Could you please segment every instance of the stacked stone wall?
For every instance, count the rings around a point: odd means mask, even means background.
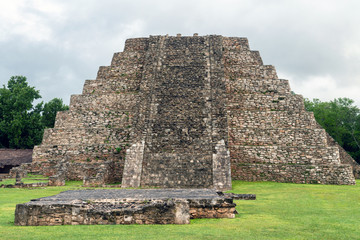
[[[105,171],[103,182],[121,182],[126,154],[126,150],[131,144],[134,113],[138,102],[138,94],[142,73],[145,46],[141,50],[140,46],[143,42],[146,46],[147,39],[130,41],[126,52],[115,53],[111,65],[99,68],[96,80],[86,80],[82,95],[71,95],[70,110],[58,113],[56,119],[54,128],[45,130],[42,144],[35,147],[33,157],[32,172],[42,173],[49,176],[54,175],[58,172],[59,164],[63,160],[68,161],[66,174],[66,178],[73,180],[94,179],[105,165],[109,167],[110,171]]]
[[[269,93],[285,94],[289,94],[290,92],[290,88],[288,80],[280,79],[262,79],[258,81],[254,81],[254,79],[237,79],[236,81],[232,80],[227,81],[227,92],[230,93],[258,93],[260,92],[264,94]]]
[[[320,165],[331,164],[340,164],[338,147],[301,146],[290,147],[286,146],[260,146],[238,145],[230,148],[231,152],[231,156],[234,164],[256,163],[273,164],[283,164],[294,165],[299,164],[301,165],[306,164],[315,165],[322,164]]]
[[[124,94],[118,93],[113,93],[98,95],[93,94],[87,95],[75,95],[71,96],[70,106],[70,110],[96,111],[111,110],[111,111],[115,110],[132,111],[136,105],[138,101],[138,95],[135,91],[135,93],[128,93]]]
[[[325,184],[331,184],[342,185],[355,184],[351,166],[343,164],[341,165],[295,165],[283,164],[279,165],[273,164],[241,164],[239,165],[232,165],[232,173],[235,179],[240,179],[246,181],[273,181],[295,183]]]
[[[325,131],[324,129],[265,129],[253,128],[255,129],[230,128],[229,140],[232,145],[242,145],[265,146],[325,146],[327,143]]]
[[[225,38],[224,42],[225,76],[227,85],[228,101],[229,144],[232,167],[232,178],[250,181],[273,181],[303,183],[342,184],[355,184],[350,165],[342,164],[338,146],[328,143],[328,138],[325,130],[318,126],[312,113],[305,112],[302,95],[292,94],[288,81],[277,78],[276,69],[269,67],[265,70],[258,56],[252,54],[248,47],[242,46],[249,43],[240,38]],[[248,54],[235,52],[247,50]],[[240,55],[248,57],[241,59]],[[233,60],[237,64],[232,64]]]
[[[228,118],[229,123],[229,127],[243,126],[241,128],[253,128],[268,129],[289,128],[293,128],[314,129],[317,124],[312,112],[305,112],[301,113],[299,112],[277,111],[257,111],[245,110],[243,111],[229,111]]]
[[[126,111],[113,111],[107,110],[109,111],[68,111],[58,112],[55,124],[55,128],[103,128],[104,126],[107,128],[112,128],[127,127],[132,125],[132,120],[133,116],[130,112]]]
[[[258,93],[250,94],[244,93],[246,94],[229,94],[228,99],[228,105],[230,109],[236,109],[242,111],[249,110],[272,111],[279,111],[304,112],[304,106],[303,97],[300,95],[286,95],[270,94]]]

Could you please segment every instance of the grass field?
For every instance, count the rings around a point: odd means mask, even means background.
[[[246,201],[242,200],[236,201],[238,214],[235,219],[199,219],[191,220],[191,225],[108,225],[76,226],[56,226],[22,227],[14,226],[14,213],[16,204],[26,202],[32,199],[56,194],[62,191],[79,188],[81,182],[68,182],[66,186],[60,187],[48,187],[40,189],[0,189],[0,239],[158,239],[282,239],[360,239],[360,181],[354,186],[309,185],[266,182],[251,182],[233,181],[233,192],[240,193],[252,193],[257,194],[257,201]]]

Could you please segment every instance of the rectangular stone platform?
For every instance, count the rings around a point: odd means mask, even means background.
[[[234,218],[236,211],[232,198],[210,189],[103,189],[101,190],[84,190],[66,191],[56,195],[32,200],[27,203],[17,205],[15,213],[15,225],[25,226],[52,225],[72,225],[119,224],[190,224],[190,218]]]

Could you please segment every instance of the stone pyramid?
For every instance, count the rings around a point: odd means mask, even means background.
[[[251,181],[272,181],[302,183],[341,184],[355,184],[351,165],[354,161],[345,158],[323,129],[317,124],[312,113],[304,111],[303,96],[291,93],[288,80],[279,79],[273,66],[263,64],[258,51],[250,51],[247,38],[225,37],[216,35],[200,36],[189,37],[151,36],[147,38],[127,39],[123,52],[115,53],[110,66],[100,67],[96,80],[86,80],[82,95],[71,95],[70,111],[58,112],[54,129],[46,129],[41,145],[35,147],[30,171],[67,179],[82,180],[86,183],[99,183],[121,182],[123,187],[212,188],[231,189],[231,179]]]

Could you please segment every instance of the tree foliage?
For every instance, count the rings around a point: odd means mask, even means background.
[[[56,114],[58,111],[64,111],[69,109],[69,107],[63,103],[62,99],[56,98],[53,99],[47,103],[44,104],[43,110],[43,114],[41,120],[42,123],[45,128],[50,128],[54,127],[55,122]]]
[[[39,91],[33,87],[28,85],[26,77],[22,76],[12,76],[5,87],[5,84],[0,90],[0,147],[13,148],[32,148],[33,146],[41,143],[44,127],[53,127],[57,110],[66,110],[68,107],[63,104],[61,99],[56,98],[47,103],[43,107],[43,102],[40,103],[34,106],[33,104],[34,100],[41,98]]]
[[[323,102],[318,99],[309,100],[305,98],[305,106],[306,110],[313,112],[315,117],[317,121],[334,139],[336,141],[358,162],[360,163],[360,110],[355,104],[354,106],[354,101],[348,98],[339,98],[329,102]]]

